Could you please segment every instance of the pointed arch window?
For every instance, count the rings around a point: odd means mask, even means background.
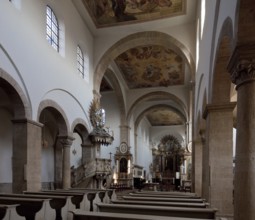
[[[78,45],[77,47],[77,68],[79,73],[82,77],[83,79],[84,77],[84,56],[82,51],[80,47]]]
[[[51,8],[52,7],[47,6],[46,11],[46,38],[49,43],[55,50],[59,51],[59,26],[58,21],[56,16]]]

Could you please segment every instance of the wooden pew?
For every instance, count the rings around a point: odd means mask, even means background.
[[[59,189],[54,191],[57,191],[55,192],[66,193],[80,193],[84,194],[89,193],[96,193],[96,198],[98,197],[100,201],[106,203],[110,203],[109,196],[108,198],[107,191],[103,190],[88,190],[82,189],[84,190],[80,189],[81,190],[75,189],[69,189],[65,190],[63,189]]]
[[[137,205],[131,205],[113,204],[109,204],[99,203],[97,205],[98,207],[98,211],[101,212],[123,213],[138,214],[155,215],[159,216],[180,217],[189,218],[189,217],[193,218],[204,219],[215,219],[216,217],[216,209],[208,208],[196,208],[174,207],[161,207],[157,206]]]
[[[15,198],[9,197],[0,197],[0,204],[7,204],[9,205],[18,204],[20,205],[16,207],[17,214],[25,218],[27,220],[55,220],[56,216],[55,211],[51,208],[49,203],[50,199],[21,198],[22,197],[17,198],[16,196]]]
[[[38,192],[29,192],[25,191],[24,194],[19,194],[20,197],[29,198],[33,198],[50,199],[50,206],[55,210],[56,216],[56,220],[58,219],[67,220],[71,220],[71,216],[69,212],[70,211],[75,209],[76,208],[72,203],[71,201],[72,197],[71,195],[52,195],[44,193]],[[8,195],[13,197],[18,194],[12,194]],[[0,193],[0,197],[1,199],[1,195]]]
[[[162,197],[164,198],[160,197],[147,197],[131,196],[123,196],[121,197],[125,200],[134,200],[139,201],[137,200],[144,201],[154,201],[161,202],[159,201],[164,202],[177,202],[194,203],[204,203],[205,201],[204,199],[200,199],[184,198],[168,198]]]
[[[198,197],[196,194],[192,193],[177,193],[171,192],[173,193],[163,192],[151,192],[153,193],[149,192],[132,192],[134,193],[129,193],[129,195],[134,196],[142,196],[146,197],[144,196],[151,197],[163,197],[180,198],[200,198],[202,197]]]
[[[147,201],[143,201],[129,200],[131,201],[125,200],[112,200],[111,203],[116,204],[134,205],[149,205],[160,206],[177,207],[181,207],[198,208],[206,208],[210,205],[207,203],[197,203],[179,202],[165,202]]]
[[[75,191],[89,191],[93,192],[94,191],[105,191],[106,193],[106,201],[103,202],[109,203],[111,201],[109,200],[116,199],[117,199],[116,190],[114,189],[98,189],[82,188],[71,188],[68,190]]]
[[[95,203],[100,202],[102,202],[101,201],[97,192],[74,192],[70,191],[52,190],[44,190],[46,191],[36,192],[32,192],[34,194],[39,194],[56,195],[60,195],[71,196],[75,198],[77,198],[73,201],[76,207],[81,209],[83,210],[92,211],[96,209],[97,207]],[[77,203],[81,200],[78,205]],[[27,192],[30,193],[32,193],[31,192]]]
[[[91,212],[79,210],[76,210],[72,211],[73,216],[73,220],[210,220],[208,219],[189,218],[175,217],[155,216],[151,215],[146,215],[130,214],[126,213],[104,212]]]
[[[29,194],[45,195],[62,196],[67,196],[71,197],[71,201],[73,205],[74,205],[76,209],[79,209],[82,204],[82,203],[84,199],[84,194],[80,193],[75,193],[67,191],[62,191],[64,192],[53,190],[42,190],[44,191],[36,192],[29,192]]]
[[[0,204],[0,219],[3,220],[25,220],[25,217],[20,216],[17,214],[16,207],[20,205],[16,204],[10,205]]]

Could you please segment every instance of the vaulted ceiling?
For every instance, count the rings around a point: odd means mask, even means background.
[[[113,33],[113,29],[118,35],[118,32],[133,28],[133,25],[139,25],[144,29],[153,30],[157,27],[178,25],[188,23],[195,17],[196,1],[192,0],[192,3],[185,0],[73,0],[78,10],[92,32],[96,36],[102,36],[105,34]],[[187,76],[186,66],[182,56],[169,48],[150,43],[150,44],[132,48],[125,51],[115,58],[114,62],[122,79],[124,80],[125,86],[129,90],[145,88],[157,88],[162,87],[166,88],[172,86],[185,86],[190,80],[190,76]],[[162,107],[149,112],[145,116],[152,126],[164,126],[185,124],[185,120],[182,115],[170,108],[162,108]],[[111,91],[114,89],[109,81],[104,77],[102,81],[100,91]]]

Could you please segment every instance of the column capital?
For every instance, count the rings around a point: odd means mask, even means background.
[[[236,102],[230,102],[228,103],[211,104],[207,104],[203,113],[203,117],[205,120],[210,112],[214,112],[219,111],[217,112],[229,111],[233,111],[236,105]]]
[[[70,147],[72,145],[73,141],[75,138],[74,138],[70,136],[58,136],[58,138],[61,144],[65,147]]]
[[[253,45],[239,45],[238,47],[237,45],[232,55],[227,68],[230,73],[231,77],[231,81],[237,86],[236,90],[241,85],[248,82],[253,81],[255,80],[255,46]]]

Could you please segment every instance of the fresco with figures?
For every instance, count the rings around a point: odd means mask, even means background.
[[[130,49],[118,56],[115,61],[121,72],[130,90],[131,89],[142,88],[159,87],[163,86],[164,87],[175,85],[184,85],[184,74],[183,59],[178,55],[170,49],[161,46],[151,45],[147,46],[142,46]]]
[[[102,27],[116,25],[126,23],[142,22],[150,20],[158,19],[166,17],[171,17],[185,14],[186,0],[83,0],[83,3],[87,9],[94,22],[97,27]]]

